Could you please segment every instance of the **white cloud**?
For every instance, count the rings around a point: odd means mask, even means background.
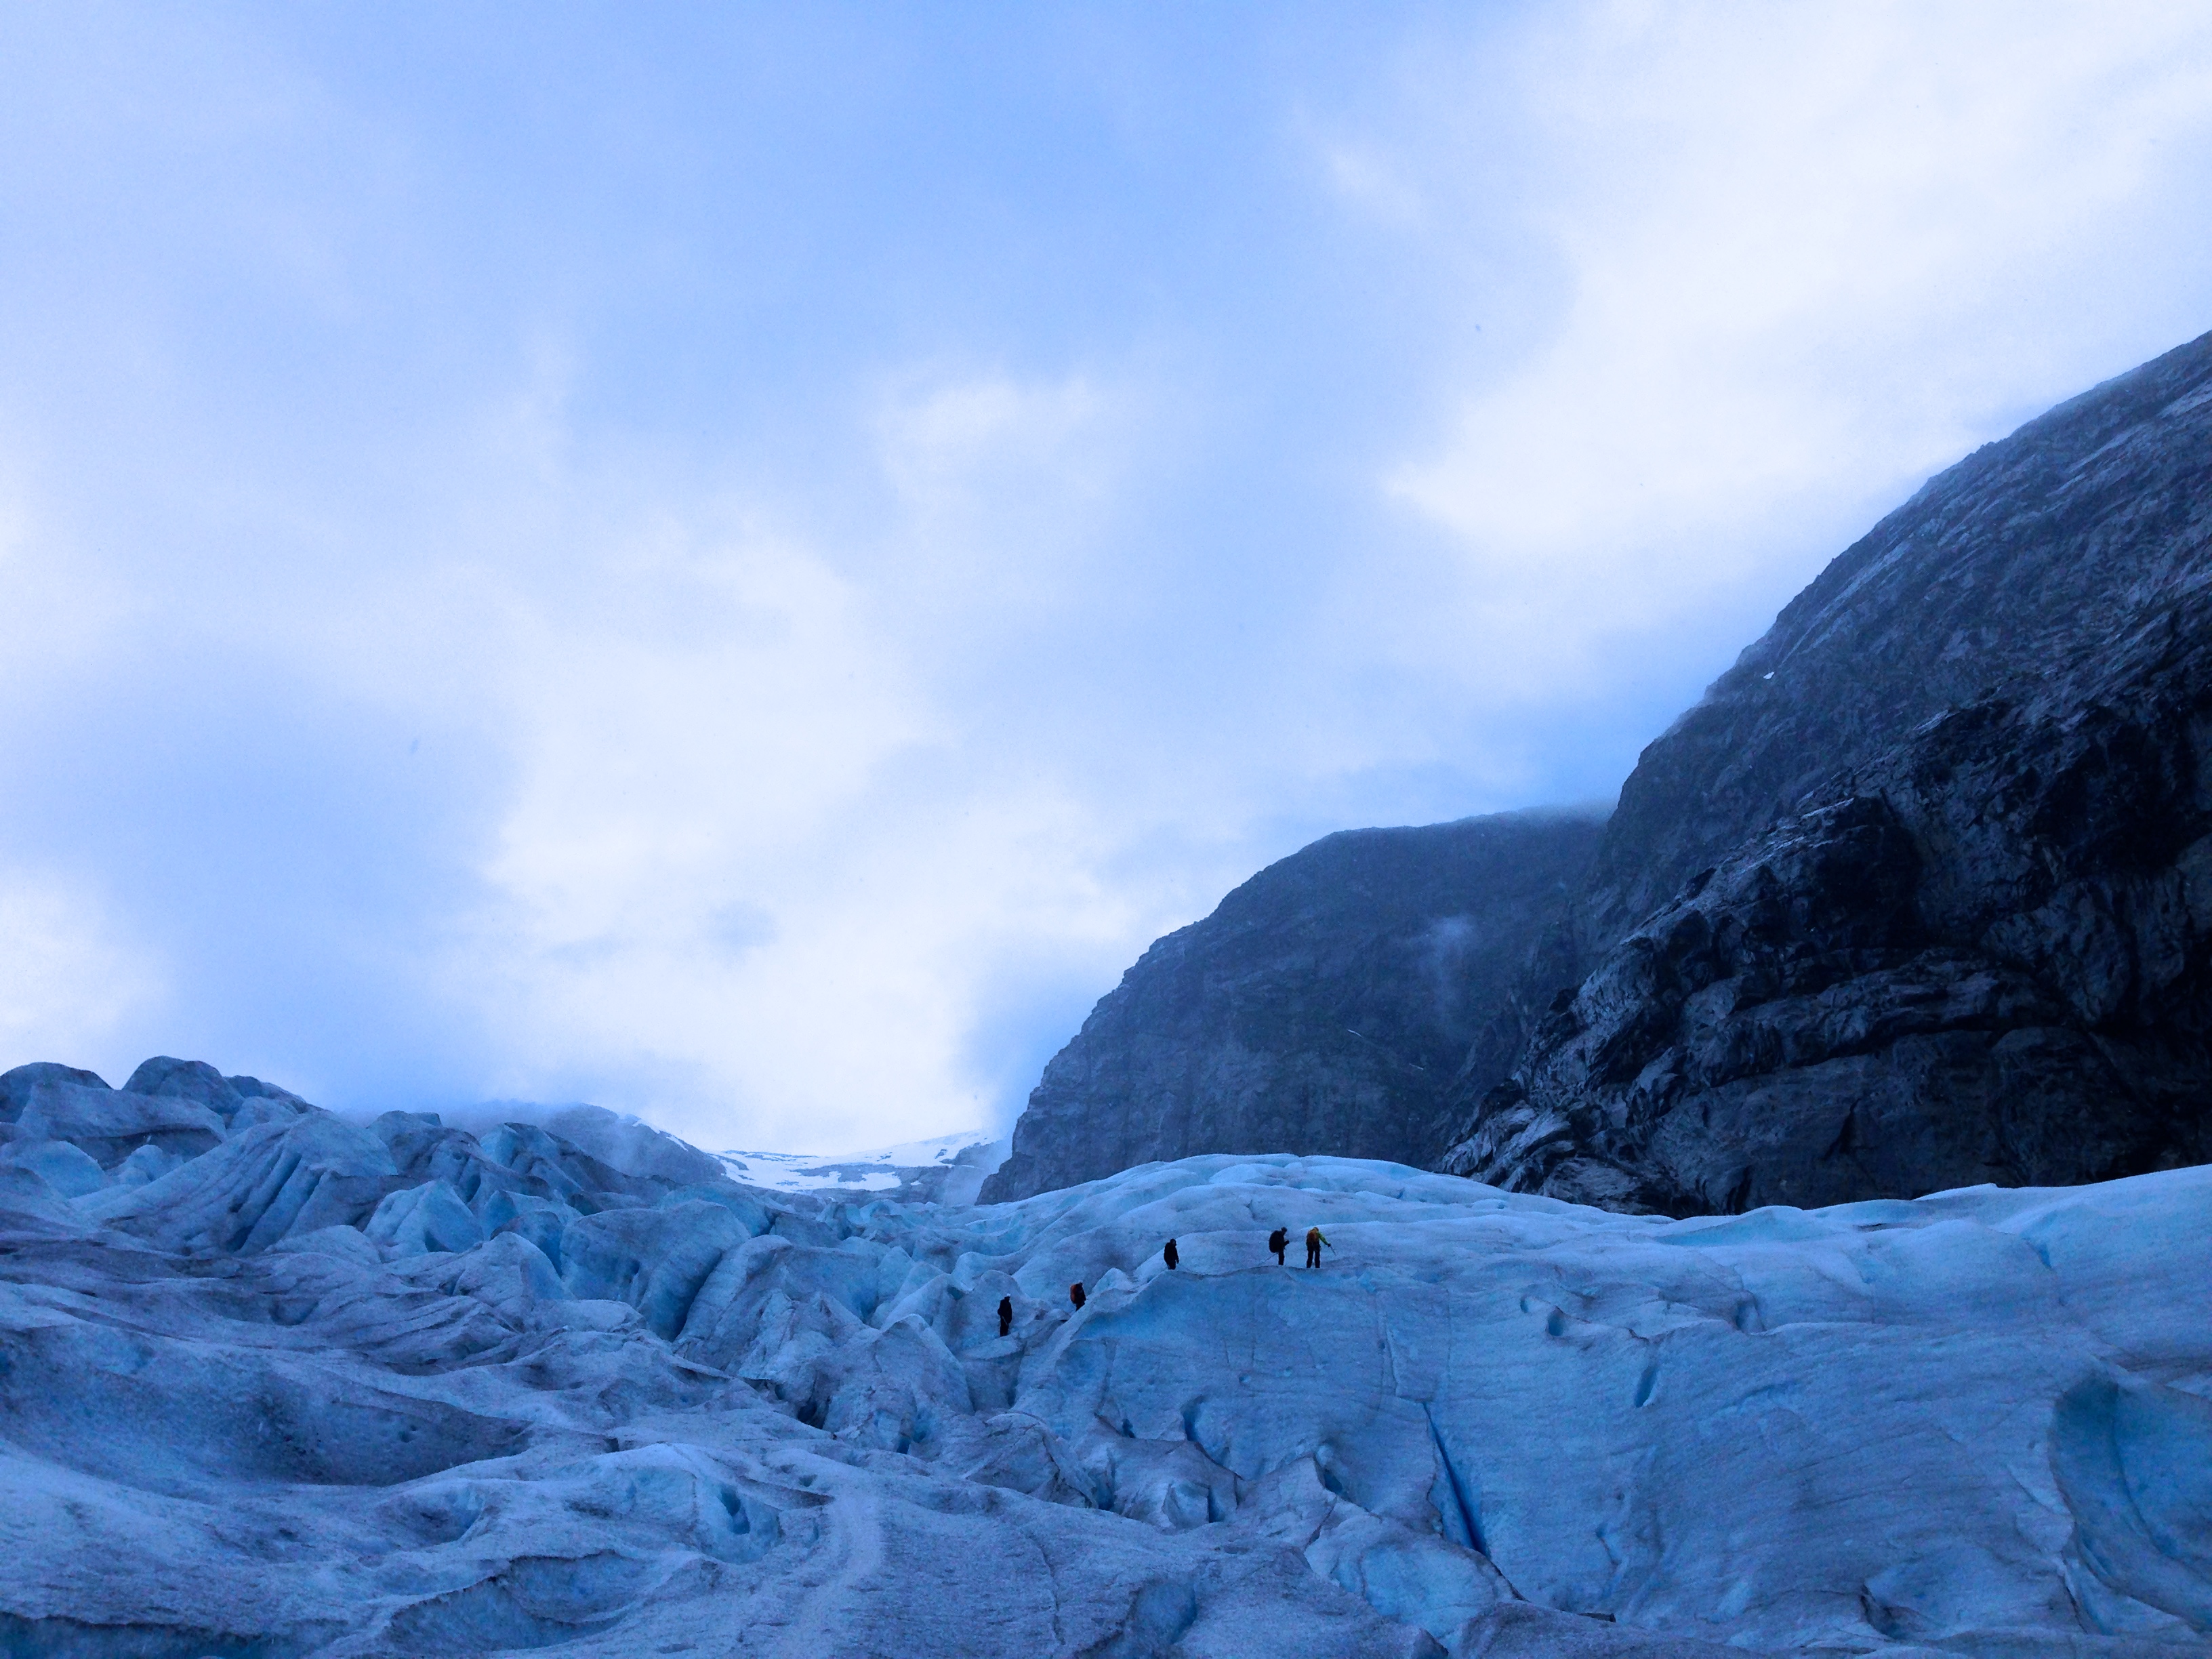
[[[9,983],[16,1057],[183,1050],[373,1105],[457,1095],[595,1097],[722,1145],[886,1143],[1017,1104],[1039,1060],[1154,935],[1200,915],[1261,861],[1328,827],[1594,794],[1793,589],[1932,466],[2212,321],[2199,227],[2212,217],[2212,57],[2201,9],[1586,4],[1375,26],[1304,57],[1289,24],[1236,100],[1188,101],[1186,57],[1133,16],[1104,126],[1084,125],[1079,75],[1043,115],[989,109],[971,149],[927,106],[748,107],[656,81],[649,28],[634,49],[676,137],[633,108],[495,96],[507,148],[443,106],[503,85],[383,79],[307,31],[270,46],[246,14],[179,57],[114,30],[92,66],[46,54],[57,90],[0,119],[22,232],[0,251],[0,299],[42,325],[1,341],[0,592],[21,622],[0,670],[17,811],[0,844],[0,910],[31,943]],[[129,85],[121,115],[87,88]]]
[[[870,421],[876,464],[892,495],[870,550],[848,549],[842,562],[864,572],[871,603],[884,628],[919,657],[954,678],[964,678],[960,664],[991,663],[1038,629],[1082,626],[1081,609],[1097,596],[1101,561],[1125,562],[1131,552],[1109,540],[1113,515],[1128,490],[1146,487],[1133,458],[1144,394],[1133,386],[1107,386],[1081,372],[1047,380],[937,368],[889,374],[877,393]]]
[[[872,416],[890,510],[859,545],[812,545],[765,524],[759,512],[633,455],[638,472],[608,471],[577,456],[557,393],[518,400],[456,471],[466,489],[519,503],[512,513],[480,501],[455,516],[498,535],[393,568],[374,608],[355,607],[326,641],[349,658],[336,672],[365,686],[390,678],[395,663],[466,662],[428,701],[465,706],[497,733],[514,778],[472,912],[451,928],[436,973],[440,995],[479,1025],[499,1061],[487,1094],[592,1097],[707,1139],[858,1140],[888,1124],[990,1118],[1003,1103],[981,1087],[967,1038],[1010,957],[1096,951],[1105,975],[1133,933],[1154,923],[1095,874],[1128,827],[1091,810],[1069,780],[994,741],[992,694],[975,690],[975,667],[1079,602],[1111,455],[1111,399],[1086,382],[912,376]]]
[[[2034,410],[2185,336],[2205,294],[2193,269],[2136,264],[2134,247],[2212,147],[2212,21],[2198,8],[1593,6],[1537,12],[1505,54],[1419,70],[1422,109],[1478,110],[1483,118],[1395,131],[1399,158],[1462,204],[1462,239],[1494,235],[1500,104],[1517,143],[1514,222],[1559,270],[1553,314],[1508,343],[1519,361],[1474,380],[1438,439],[1387,471],[1386,493],[1449,534],[1449,550],[1362,589],[1376,601],[1370,629],[1420,661],[1440,662],[1449,638],[1479,640],[1477,693],[1514,702],[1553,695],[1563,676],[1600,679],[1626,640],[1665,640],[1748,585],[1784,595],[1864,526],[1869,508]]]
[[[0,868],[0,1053],[28,1058],[27,1051],[95,1058],[112,1066],[118,1062],[109,1055],[118,1028],[161,999],[164,978],[144,947],[127,938],[99,896],[81,881],[50,872]]]
[[[1421,194],[1401,172],[1374,148],[1325,138],[1319,140],[1319,150],[1328,183],[1340,197],[1382,223],[1398,228],[1419,225],[1426,216],[1426,205]]]

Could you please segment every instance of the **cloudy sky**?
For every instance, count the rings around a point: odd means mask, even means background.
[[[1045,1060],[1154,935],[1199,916],[1254,869],[1330,830],[1611,797],[1639,750],[1820,567],[1935,470],[2057,400],[2212,327],[2212,4],[1861,3],[1838,4],[17,6],[0,46],[0,1066],[51,1057],[121,1075],[152,1052],[209,1058],[349,1110],[507,1097],[599,1100],[712,1145],[836,1149],[1011,1117]]]

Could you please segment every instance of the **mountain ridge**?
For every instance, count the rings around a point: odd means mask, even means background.
[[[1563,921],[1571,886],[1595,845],[1600,822],[1586,812],[1535,812],[1469,818],[1433,826],[1339,831],[1264,869],[1228,894],[1211,915],[1155,942],[1047,1067],[1014,1133],[1010,1158],[982,1187],[982,1201],[999,1201],[1100,1177],[1132,1164],[1203,1153],[1259,1150],[1325,1151],[1402,1163],[1427,1164],[1445,1150],[1447,1091],[1540,935]]]
[[[1472,1038],[1439,1109],[1424,1104],[1398,1127],[1404,1160],[1595,1203],[1688,1213],[1754,1203],[1905,1195],[1989,1179],[2076,1181],[2209,1157],[2212,899],[2199,896],[2212,764],[2202,725],[2212,699],[2212,663],[2191,643],[2212,633],[2212,333],[2064,401],[1936,474],[1828,564],[1638,760],[1565,903],[1519,936],[1516,970],[1475,988]],[[1149,951],[1047,1070],[988,1199],[1039,1189],[1030,1182],[1195,1151],[1164,1109],[1088,1083],[1180,1028],[1131,1020],[1131,987],[1162,965]],[[1247,1149],[1324,1149],[1327,1102],[1275,1097],[1263,1062],[1231,1112]],[[1348,963],[1336,981],[1282,988],[1285,1023],[1362,995]],[[1348,1103],[1336,1152],[1382,1144],[1371,1102]],[[1685,1125],[1719,1104],[1732,1102],[1702,1148]],[[2002,1101],[2024,1090],[2042,1113]]]

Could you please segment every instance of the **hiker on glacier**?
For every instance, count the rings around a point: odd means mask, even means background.
[[[1166,1242],[1163,1253],[1163,1259],[1167,1268],[1170,1270],[1177,1269],[1179,1263],[1179,1255],[1176,1239],[1171,1237]]]
[[[1288,1233],[1285,1228],[1278,1225],[1270,1234],[1267,1240],[1267,1247],[1273,1253],[1279,1266],[1286,1266],[1285,1255],[1288,1241]]]
[[[1320,1264],[1322,1249],[1325,1246],[1334,1248],[1316,1225],[1310,1228],[1306,1236],[1306,1267],[1310,1269],[1317,1268]]]
[[[999,1322],[999,1334],[1001,1339],[1010,1334],[1013,1316],[1013,1309],[1010,1296],[1002,1297],[997,1310]]]
[[[1074,1309],[1079,1310],[1084,1307],[1085,1301],[1085,1292],[1081,1281],[1071,1284],[1069,1294],[1071,1302]]]

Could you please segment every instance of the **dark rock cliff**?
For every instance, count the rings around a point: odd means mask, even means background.
[[[1137,1164],[1207,1152],[1289,1150],[1429,1164],[1445,1148],[1444,1091],[1484,1033],[1499,1078],[1522,1044],[1512,993],[1541,936],[1562,932],[1568,896],[1585,870],[1601,826],[1589,817],[1505,815],[1416,829],[1367,830],[1335,834],[1267,868],[1229,895],[1211,916],[1157,941],[1048,1065],[1016,1130],[1011,1157],[982,1189],[982,1201],[999,1201],[1103,1176]]]
[[[1825,571],[1692,711],[1648,750],[1624,791],[1574,921],[1589,974],[1558,996],[1510,1080],[1469,1074],[1456,1087],[1468,1118],[1444,1167],[1516,1188],[1675,1213],[1917,1194],[1965,1183],[2069,1183],[2212,1158],[2212,335],[2051,412],[1942,476]]]
[[[2212,334],[2059,406],[1940,475],[1832,563],[1638,763],[1606,828],[1528,825],[1486,841],[1480,874],[1444,870],[1480,823],[1329,839],[1253,879],[1206,922],[1158,942],[1046,1071],[989,1198],[1009,1197],[1193,1152],[1272,1149],[1425,1161],[1506,1186],[1620,1207],[1686,1212],[1915,1194],[1975,1182],[2071,1183],[2212,1157]],[[1454,964],[1423,952],[1453,915],[1484,919],[1480,949]]]
[[[1826,568],[1692,708],[1646,749],[1624,787],[1577,913],[1580,946],[1594,957],[1749,836],[1831,796],[1842,775],[1890,750],[1930,716],[1986,697],[2015,676],[2040,674],[2100,643],[2114,642],[2205,574],[2208,527],[2212,526],[2212,334],[2058,406],[1941,474]],[[2080,691],[2094,696],[2094,664]]]

